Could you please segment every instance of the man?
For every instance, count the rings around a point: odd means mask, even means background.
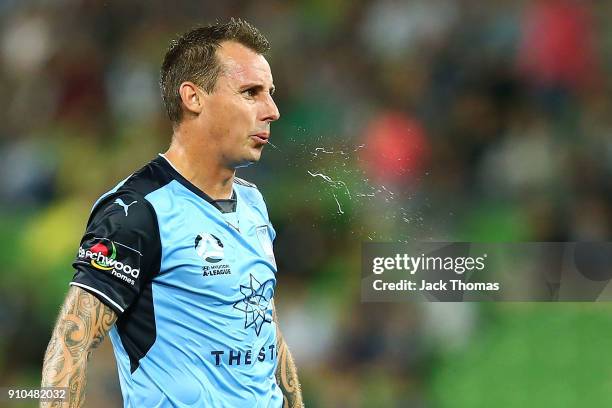
[[[76,271],[45,355],[42,386],[68,387],[69,401],[62,406],[77,407],[83,406],[87,358],[109,333],[114,349],[125,407],[302,407],[300,388],[291,355],[277,327],[273,302],[276,268],[271,244],[275,236],[262,196],[254,185],[235,177],[235,169],[258,161],[270,134],[270,124],[280,116],[272,97],[274,89],[270,68],[263,55],[269,48],[268,42],[258,30],[242,20],[232,20],[189,31],[171,44],[162,64],[160,83],[164,104],[174,128],[170,148],[95,202],[74,266]]]

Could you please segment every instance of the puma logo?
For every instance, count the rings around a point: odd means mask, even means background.
[[[129,206],[133,205],[134,204],[138,202],[136,201],[134,201],[127,205],[125,204],[121,198],[119,198],[115,200],[114,203],[120,205],[124,209],[126,218],[128,216],[128,212]]]

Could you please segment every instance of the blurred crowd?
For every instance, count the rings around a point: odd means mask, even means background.
[[[281,117],[272,127],[272,142],[258,165],[239,171],[239,175],[256,183],[264,195],[278,235],[274,246],[279,267],[277,301],[281,326],[296,359],[308,407],[362,407],[546,406],[551,392],[559,398],[558,407],[585,400],[612,402],[591,376],[578,380],[567,374],[581,369],[609,384],[612,380],[604,340],[612,337],[612,310],[604,305],[578,305],[374,304],[360,303],[360,261],[361,241],[608,241],[612,230],[612,28],[606,21],[612,13],[612,2],[587,0],[428,0],[192,1],[8,0],[0,2],[0,90],[4,96],[0,121],[0,385],[37,384],[44,349],[72,272],[70,267],[94,199],[167,147],[172,130],[161,106],[158,84],[159,65],[170,39],[194,26],[235,16],[247,19],[268,37],[273,47],[269,55]],[[88,407],[119,406],[120,396],[110,348],[105,347],[92,375]],[[589,333],[598,333],[599,342],[583,351]],[[551,373],[569,378],[552,382]]]

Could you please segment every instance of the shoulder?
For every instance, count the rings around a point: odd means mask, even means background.
[[[234,177],[234,183],[242,186],[249,187],[256,189],[257,189],[257,186],[254,184],[243,179],[238,177]]]
[[[157,222],[155,212],[151,205],[141,193],[129,190],[120,189],[111,193],[107,194],[97,201],[92,210],[88,224],[99,224],[103,223],[109,228],[126,231],[139,230],[146,230],[152,233],[157,231]]]
[[[91,212],[90,223],[94,218],[105,217],[111,217],[122,221],[127,224],[136,224],[140,221],[150,222],[155,216],[155,212],[152,205],[146,198],[149,194],[166,186],[171,180],[166,171],[165,173],[160,165],[160,159],[155,159],[150,162],[120,182],[112,189],[100,196],[93,206]]]
[[[241,178],[234,177],[234,187],[246,201],[251,203],[253,205],[265,205],[263,196],[258,187],[254,184]]]
[[[234,177],[234,188],[239,191],[242,197],[244,198],[253,205],[259,206],[260,205],[265,205],[264,199],[260,191],[256,185],[250,182],[238,177]]]
[[[94,248],[103,249],[100,245],[105,246],[107,254],[115,254],[121,262],[127,263],[137,269],[135,265],[148,265],[157,264],[161,254],[161,240],[158,219],[152,206],[142,195],[132,191],[120,189],[106,196],[95,205],[90,215],[82,242],[81,247],[85,250]]]
[[[120,194],[130,194],[143,198],[152,192],[162,188],[172,181],[172,177],[163,168],[161,158],[156,158],[144,166],[121,181],[112,189],[103,194],[94,204],[93,210],[101,203],[107,201],[110,196],[114,196]]]

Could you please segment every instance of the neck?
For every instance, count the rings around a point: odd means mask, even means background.
[[[169,148],[163,155],[182,176],[213,199],[226,199],[231,198],[235,170],[224,167],[219,163],[215,161],[213,155],[205,157],[197,153],[203,149],[198,149],[194,145],[192,149],[179,142],[177,137],[173,137],[173,140]]]

